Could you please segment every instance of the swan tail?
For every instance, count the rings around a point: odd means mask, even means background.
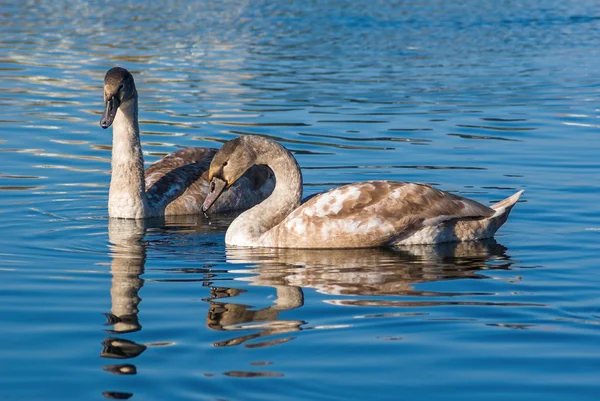
[[[495,210],[494,215],[490,218],[496,218],[506,214],[506,218],[510,212],[512,208],[517,202],[521,196],[524,191],[525,190],[521,190],[509,197],[492,205],[491,208]]]

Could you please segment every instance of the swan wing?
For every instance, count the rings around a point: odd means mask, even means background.
[[[207,148],[185,148],[168,155],[150,166],[145,173],[145,179],[146,191],[149,202],[155,207],[166,208],[165,214],[173,215],[178,214],[199,214],[210,184],[208,180],[208,169],[217,149]],[[273,190],[275,181],[271,170],[265,166],[253,166],[231,187],[219,198],[212,209],[213,212],[223,212],[247,209],[264,200]]]
[[[213,157],[217,150],[209,148],[185,148],[168,155],[151,165],[145,172],[145,182],[147,195],[150,202],[155,205],[164,207],[185,194],[194,198],[195,194],[206,193],[206,188],[202,188],[200,183],[202,175],[207,171]]]
[[[145,170],[145,180],[146,190],[149,191],[154,185],[158,184],[158,186],[152,190],[158,192],[160,187],[164,186],[167,182],[178,181],[187,182],[189,174],[187,169],[176,171],[184,167],[188,167],[194,170],[198,170],[203,171],[207,170],[214,155],[218,149],[206,148],[195,148],[189,147],[172,153],[157,161]],[[159,181],[163,178],[163,182]]]
[[[365,247],[385,245],[404,233],[418,230],[427,226],[435,226],[447,220],[466,218],[485,218],[494,215],[494,210],[477,202],[450,193],[444,192],[425,184],[385,181],[371,181],[351,184],[333,189],[312,198],[295,210],[279,224],[267,233],[270,241],[292,247],[320,248],[345,247]]]

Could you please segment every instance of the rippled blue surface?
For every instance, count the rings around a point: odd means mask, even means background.
[[[252,1],[97,1],[4,1],[0,14],[0,291],[0,400],[92,400],[96,399],[183,400],[450,400],[595,400],[600,392],[600,282],[598,253],[600,242],[600,142],[598,131],[600,4],[592,0],[534,1]],[[263,134],[278,139],[293,151],[303,169],[306,195],[340,184],[374,178],[426,182],[489,204],[522,189],[527,191],[494,242],[388,251],[234,251],[223,247],[226,220],[209,225],[201,218],[143,224],[109,222],[107,212],[111,134],[98,126],[102,106],[102,81],[105,71],[116,64],[131,69],[138,85],[143,146],[147,164],[182,146],[215,146],[242,133]]]

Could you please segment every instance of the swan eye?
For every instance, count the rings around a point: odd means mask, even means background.
[[[225,161],[222,166],[224,167],[228,165],[228,163],[229,162]]]

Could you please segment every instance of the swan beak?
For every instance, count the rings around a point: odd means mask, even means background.
[[[111,126],[114,120],[118,107],[118,100],[115,95],[105,101],[105,108],[104,112],[100,121],[100,126],[105,129]]]
[[[202,207],[203,212],[206,212],[214,203],[225,189],[228,186],[226,181],[214,176],[210,184],[209,192],[206,197]]]

